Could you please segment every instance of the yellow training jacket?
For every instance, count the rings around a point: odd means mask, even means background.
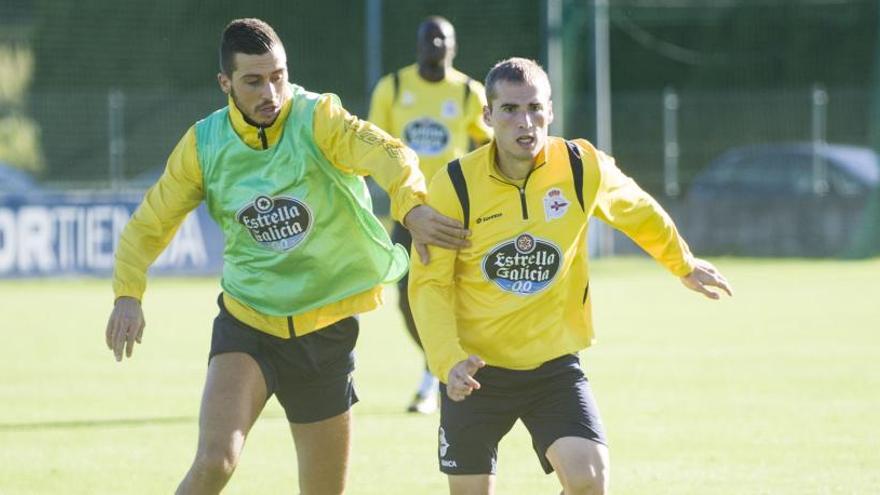
[[[185,134],[176,146],[168,159],[165,171],[157,183],[147,191],[145,198],[123,231],[116,254],[113,281],[115,297],[129,296],[140,300],[145,290],[147,269],[169,243],[187,214],[198,206],[204,198],[204,189],[197,153],[194,125]],[[407,151],[403,159],[393,158],[382,146],[391,139],[396,147],[399,142],[375,126],[351,115],[329,95],[324,95],[315,108],[313,134],[317,146],[336,167],[348,173],[370,176],[389,193],[392,201],[392,216],[399,221],[414,207],[425,202],[425,180],[418,168],[417,156]],[[297,335],[302,335],[354,314],[374,309],[383,303],[381,285],[371,290],[293,317],[293,326]],[[251,148],[261,149],[273,146],[279,139],[292,106],[289,98],[276,121],[260,135],[260,129],[246,122],[241,112],[229,99],[230,119],[239,138]],[[270,334],[286,338],[290,337],[288,318],[262,314],[224,293],[224,301],[231,314],[248,325]]]
[[[382,78],[373,91],[368,120],[400,139],[418,154],[421,169],[428,183],[436,172],[453,159],[470,151],[470,140],[479,145],[489,140],[493,130],[484,123],[482,116],[483,107],[486,103],[485,91],[481,84],[455,69],[449,69],[444,80],[436,82],[427,81],[419,75],[417,65],[410,65]],[[395,75],[397,79],[397,87],[395,91]]]
[[[430,265],[422,265],[418,256],[412,256],[409,290],[412,310],[431,371],[445,383],[452,366],[474,353],[490,365],[517,370],[533,369],[548,360],[589,347],[593,338],[586,244],[588,219],[593,215],[625,233],[670,271],[680,277],[693,271],[693,258],[668,215],[660,205],[617,168],[613,159],[584,140],[572,141],[582,160],[582,209],[577,193],[566,140],[552,137],[523,185],[513,184],[497,171],[494,141],[459,159],[469,198],[470,247],[456,251],[430,247]],[[444,170],[435,176],[429,188],[428,204],[449,217],[464,220],[463,210],[448,172]]]

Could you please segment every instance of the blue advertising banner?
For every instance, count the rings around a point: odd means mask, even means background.
[[[0,195],[0,278],[12,278],[69,275],[85,275],[108,276],[112,273],[114,252],[125,224],[142,199],[142,193],[58,192],[41,192],[27,195]],[[221,273],[223,242],[222,234],[203,205],[187,217],[170,244],[152,266],[150,273],[160,275],[211,275]]]

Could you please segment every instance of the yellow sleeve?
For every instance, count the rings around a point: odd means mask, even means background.
[[[414,152],[379,128],[350,114],[344,109],[335,95],[323,95],[315,110],[314,121],[314,133],[315,142],[326,158],[336,167],[346,173],[372,177],[388,194],[391,200],[391,214],[394,219],[400,221],[413,208],[425,202],[425,180],[418,166],[418,159]]]
[[[197,207],[203,198],[202,178],[196,148],[195,128],[191,127],[175,147],[168,159],[165,171],[155,185],[150,188],[122,232],[115,256],[113,286],[115,297],[129,296],[140,300],[145,290],[147,270],[170,242],[188,213]]]
[[[492,128],[487,125],[483,118],[483,107],[487,104],[483,85],[476,81],[470,81],[471,95],[467,104],[468,125],[467,130],[468,134],[477,146],[479,146],[487,142],[492,138],[493,134]]]
[[[455,265],[458,251],[429,246],[430,260],[429,265],[423,265],[414,250],[411,255],[411,265],[408,286],[411,308],[425,353],[430,371],[443,382],[447,381],[449,372],[454,365],[469,357],[460,345],[455,314]],[[462,222],[463,218],[460,204],[447,174],[442,169],[434,176],[428,194],[428,204],[442,214]]]
[[[694,258],[685,241],[679,234],[672,220],[656,200],[638,186],[633,179],[627,176],[617,167],[613,158],[599,150],[595,150],[599,171],[600,183],[596,198],[597,207],[594,213],[596,217],[622,231],[668,270],[677,276],[688,275],[694,268]]]
[[[393,101],[393,92],[392,83],[389,77],[385,75],[377,84],[372,93],[368,118],[367,120],[382,129],[391,134],[391,113]]]

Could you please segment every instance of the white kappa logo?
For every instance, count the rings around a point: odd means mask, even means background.
[[[559,188],[553,188],[548,190],[543,200],[545,215],[545,219],[548,221],[560,218],[565,215],[570,204],[569,200],[565,198],[562,192]]]
[[[439,429],[439,451],[440,457],[445,457],[450,444],[447,442],[444,429],[441,426]]]

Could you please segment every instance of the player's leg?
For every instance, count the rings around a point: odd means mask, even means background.
[[[354,368],[354,348],[359,332],[357,318],[349,317],[319,330],[284,342],[274,350],[273,364],[278,373],[276,395],[286,414],[296,447],[300,490],[301,495],[333,495],[344,493],[346,482],[350,450],[352,424],[351,407],[358,401],[351,375]]]
[[[231,476],[237,464],[248,433],[263,408],[268,396],[265,379],[259,365],[250,355],[237,352],[220,354],[211,358],[201,404],[199,423],[199,438],[196,456],[189,470],[177,490],[177,494],[215,494],[220,492]]]
[[[564,495],[606,494],[608,483],[609,459],[607,443],[599,412],[589,384],[581,369],[577,355],[568,355],[545,363],[532,372],[535,381],[529,387],[532,398],[530,409],[521,417],[532,436],[534,449],[546,473],[556,471],[562,485]]]
[[[261,341],[265,338],[261,333],[238,321],[227,312],[221,295],[218,301],[220,312],[214,321],[208,371],[200,409],[198,446],[194,461],[177,490],[177,494],[219,493],[230,477],[239,459],[247,434],[262,410],[274,386],[274,373],[260,352]]]
[[[495,475],[448,475],[450,495],[493,495],[495,488]]]
[[[415,412],[427,414],[434,412],[437,408],[437,399],[439,380],[430,373],[426,361],[417,390],[408,408],[408,412]],[[419,348],[423,349],[411,310],[408,293],[408,278],[406,274],[398,283],[398,307],[403,317],[408,333]],[[412,243],[411,235],[408,230],[398,223],[395,223],[392,233],[392,241],[402,245],[409,251]]]
[[[290,424],[296,447],[298,466],[300,495],[335,495],[344,493],[350,452],[352,421],[351,411],[349,410],[334,417],[313,423]]]
[[[609,470],[610,465],[609,452],[607,446],[594,441],[578,437],[565,437],[555,440],[547,450],[545,455],[555,470],[562,485],[564,495],[602,495],[608,492]]]
[[[515,388],[511,388],[508,379],[509,370],[487,366],[477,372],[476,377],[481,384],[481,388],[459,403],[448,398],[444,384],[440,386],[441,408],[440,427],[438,431],[438,458],[441,472],[447,474],[451,495],[492,495],[494,491],[498,443],[516,422],[519,405],[518,393]]]

